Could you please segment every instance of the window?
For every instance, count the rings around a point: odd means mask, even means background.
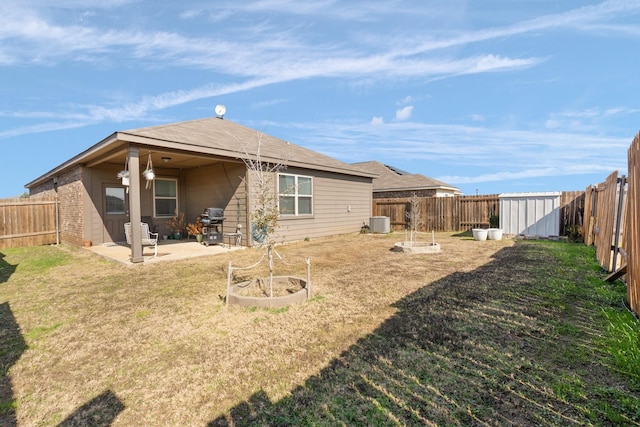
[[[154,213],[156,217],[169,217],[173,216],[178,207],[177,190],[177,180],[173,179],[162,179],[156,178],[154,181]]]
[[[295,216],[302,215],[311,215],[313,212],[313,206],[312,177],[286,174],[278,174],[278,181],[279,205],[279,211],[281,215],[291,215]]]
[[[105,190],[106,210],[106,214],[113,215],[121,215],[125,214],[125,189],[121,187],[106,187]]]

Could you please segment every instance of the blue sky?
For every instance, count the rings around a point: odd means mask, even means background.
[[[216,103],[227,106],[225,118],[348,162],[375,160],[412,172],[436,178],[460,188],[465,194],[514,192],[580,190],[603,181],[614,169],[626,174],[627,150],[640,125],[640,1],[462,0],[426,1],[185,0],[181,1],[105,0],[3,0],[0,9],[0,140],[3,161],[0,198],[23,194],[25,184],[116,131],[213,116]]]

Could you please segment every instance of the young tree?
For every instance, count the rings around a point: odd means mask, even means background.
[[[409,200],[410,210],[409,212],[406,212],[406,216],[409,221],[409,234],[410,232],[409,240],[411,248],[416,245],[417,239],[417,235],[420,225],[422,225],[421,218],[421,198],[416,194],[418,193],[413,193]]]
[[[261,153],[264,141],[262,132],[257,135],[257,147],[255,156],[249,155],[245,149],[246,157],[244,161],[248,172],[248,185],[250,193],[252,210],[250,214],[251,228],[250,233],[252,240],[265,248],[269,266],[269,291],[271,298],[273,295],[273,261],[275,241],[274,234],[278,227],[279,208],[278,201],[278,194],[276,190],[276,178],[279,171],[286,168],[285,161],[281,159],[274,163],[263,161]]]

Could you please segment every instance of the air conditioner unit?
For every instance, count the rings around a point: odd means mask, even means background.
[[[385,234],[390,233],[390,218],[385,216],[376,216],[374,217],[370,217],[370,229],[372,233],[376,233]]]

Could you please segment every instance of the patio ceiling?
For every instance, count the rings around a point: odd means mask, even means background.
[[[222,161],[241,162],[240,160],[221,157],[174,150],[160,149],[157,147],[138,145],[141,169],[145,167],[149,154],[154,168],[190,169],[208,166]],[[89,162],[85,164],[88,167],[93,167],[102,164],[115,164],[124,166],[128,150],[128,145],[124,145],[118,151],[111,151],[106,155],[99,155]]]

